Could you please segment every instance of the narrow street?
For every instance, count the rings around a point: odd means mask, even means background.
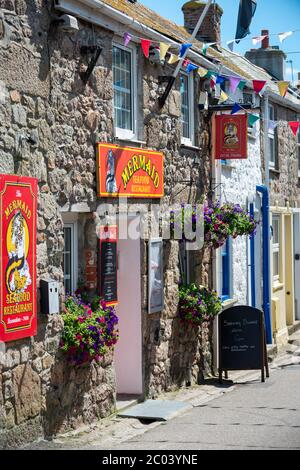
[[[184,450],[235,449],[300,449],[300,331],[291,336],[291,342],[271,364],[270,377],[265,383],[260,383],[260,372],[253,371],[247,372],[229,373],[229,380],[221,386],[216,380],[197,388],[193,393],[188,391],[180,392],[176,399],[185,400],[190,393],[192,409],[169,421],[149,424],[133,419],[114,418],[96,428],[63,436],[49,442],[43,441],[30,445],[26,449],[39,449],[56,450],[61,449],[86,450]]]

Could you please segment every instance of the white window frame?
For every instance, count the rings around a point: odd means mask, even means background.
[[[273,273],[273,282],[275,283],[279,283],[280,281],[280,269],[281,257],[280,248],[281,228],[281,219],[280,215],[276,214],[273,214],[272,217],[273,236],[272,239],[272,253]],[[274,220],[278,221],[278,242],[274,243]],[[278,253],[278,274],[274,274],[274,253]]]
[[[115,126],[115,117],[114,96],[113,99],[114,126],[114,133],[115,137],[121,140],[136,140],[137,136],[137,74],[137,68],[136,47],[135,45],[125,46],[118,42],[114,41],[111,47],[116,47],[125,50],[131,54],[131,67],[132,89],[131,97],[132,115],[132,130],[125,129],[119,128]]]
[[[194,75],[192,71],[189,75],[185,71],[181,71],[180,74],[186,76],[188,79],[188,95],[189,117],[189,137],[183,137],[182,132],[182,125],[181,128],[181,144],[184,145],[189,146],[193,146],[195,141],[194,136],[194,130],[195,126],[194,117]]]
[[[71,231],[71,287],[71,293],[74,293],[76,291],[78,284],[78,224],[76,219],[72,220],[71,218],[67,218],[67,220],[64,224],[63,229],[68,227]],[[64,281],[65,279],[65,273],[64,275]]]
[[[269,165],[271,169],[277,169],[276,166],[276,154],[275,135],[275,130],[269,128],[268,131],[268,143],[269,161]],[[268,111],[269,119],[267,120],[275,120],[275,110],[273,105],[269,104]],[[271,160],[271,150],[270,146],[273,145],[274,161]],[[269,117],[271,113],[272,117]]]

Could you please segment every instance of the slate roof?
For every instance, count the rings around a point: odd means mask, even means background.
[[[180,43],[189,43],[191,35],[183,27],[161,16],[154,11],[139,2],[133,3],[127,0],[101,0],[106,4],[119,11],[162,34],[167,37]],[[206,59],[211,60],[215,59],[219,61],[228,69],[240,76],[249,80],[257,79],[267,81],[269,87],[274,93],[279,94],[277,85],[274,81],[271,75],[261,68],[256,66],[244,57],[239,54],[230,51],[222,47],[214,48],[210,47],[207,52]],[[195,39],[192,49],[197,53],[202,54],[202,43]],[[288,92],[289,99],[299,104],[299,100]],[[146,32],[144,37],[147,37]]]

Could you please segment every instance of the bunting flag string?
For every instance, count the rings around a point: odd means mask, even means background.
[[[251,128],[258,120],[265,121],[263,118],[258,115],[252,113],[247,110],[241,105],[235,102],[235,101],[232,97],[227,95],[226,93],[222,91],[220,96],[219,103],[220,104],[225,101],[229,100],[234,103],[231,112],[231,116],[239,112],[239,111],[243,111],[247,114],[248,118],[248,124]],[[295,137],[297,137],[297,134],[300,127],[300,121],[288,121],[287,123],[291,129]],[[282,122],[280,121],[268,120],[268,130],[274,130]]]
[[[277,36],[281,43],[286,39],[295,33],[300,31],[299,29],[289,31],[277,33],[271,33],[267,35],[261,36],[260,35],[254,36],[251,39],[254,45],[258,44],[260,42],[265,38],[273,36]],[[147,39],[140,37],[128,32],[124,32],[124,46],[128,45],[130,41],[134,38],[141,41],[149,41]],[[192,47],[192,43],[186,44],[175,44],[174,41],[169,43],[163,42],[163,44],[168,44],[169,48],[173,47],[174,48],[178,48],[182,51],[182,55],[179,57],[182,57],[186,48]],[[202,54],[205,55],[207,54],[207,49],[214,45],[221,45],[221,42],[212,42],[210,43],[202,43]],[[226,45],[231,52],[233,52],[233,47],[236,39],[232,39],[228,41],[227,40]],[[161,42],[152,38],[150,42],[160,46]],[[242,38],[236,40],[240,41],[245,40],[249,40],[249,36]]]

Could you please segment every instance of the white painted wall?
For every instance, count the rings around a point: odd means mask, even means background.
[[[248,207],[249,200],[256,202],[256,186],[262,184],[260,144],[260,125],[257,121],[256,126],[255,138],[249,137],[248,142],[248,159],[244,160],[229,160],[228,165],[221,165],[221,199],[223,203],[227,202],[240,204],[243,208]],[[233,268],[233,298],[237,299],[239,304],[248,304],[248,269],[248,254],[248,237],[239,237],[232,242]]]

